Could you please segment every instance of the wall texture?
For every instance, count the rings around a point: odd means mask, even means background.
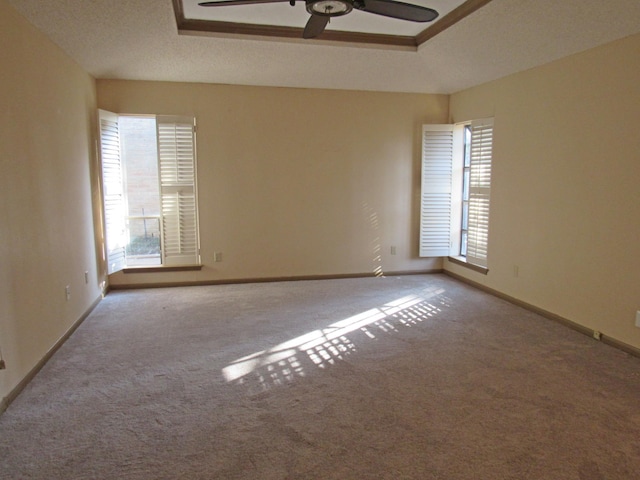
[[[0,106],[0,260],[0,347],[8,369],[0,371],[0,400],[5,398],[101,295],[97,270],[97,253],[93,224],[91,180],[91,165],[95,160],[92,127],[95,117],[96,101],[94,80],[2,0],[0,4]],[[67,301],[65,289],[68,284],[72,296]],[[88,271],[88,284],[84,272]]]
[[[116,113],[145,114],[194,114],[197,120],[198,182],[202,263],[204,267],[201,272],[143,273],[119,273],[109,277],[112,285],[235,279],[433,270],[441,268],[441,259],[418,259],[418,243],[421,124],[446,122],[448,115],[448,96],[211,85],[99,80],[97,86],[99,107]],[[215,252],[222,252],[222,262],[213,262]],[[396,247],[396,255],[391,255],[391,246]]]
[[[636,347],[640,347],[640,329],[634,326],[635,312],[640,308],[640,110],[640,53],[640,36],[636,35],[526,72],[455,94],[451,97],[450,112],[453,122],[489,116],[495,116],[494,159],[490,227],[489,272],[486,277],[445,261],[446,269]]]

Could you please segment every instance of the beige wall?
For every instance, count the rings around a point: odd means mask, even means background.
[[[418,259],[418,234],[421,124],[446,122],[448,115],[448,96],[438,95],[401,94],[257,87],[98,80],[97,85],[99,107],[117,113],[194,114],[197,120],[198,178],[202,262],[205,268],[200,272],[114,274],[109,278],[112,285],[142,283],[344,274],[430,270],[441,268],[441,259]],[[222,252],[223,262],[213,263],[214,252]],[[391,246],[396,246],[396,255],[390,255]]]
[[[90,185],[90,162],[94,157],[90,130],[96,107],[95,86],[92,79],[2,0],[0,0],[0,136],[0,346],[8,368],[0,371],[0,399],[4,399],[100,295],[96,261],[96,248],[93,231],[92,196]],[[71,286],[71,299],[66,301],[65,285]],[[89,283],[85,284],[84,271],[89,271]]]
[[[519,74],[452,95],[450,109],[453,122],[495,115],[495,137],[490,228],[489,273],[486,277],[446,262],[445,268],[509,295],[608,335],[636,347],[640,347],[640,329],[634,326],[635,313],[640,307],[640,63],[640,34],[632,37]],[[519,267],[519,277],[514,276],[514,265]]]

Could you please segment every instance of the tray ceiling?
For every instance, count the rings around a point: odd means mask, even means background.
[[[250,35],[275,38],[281,40],[301,38],[303,28],[309,18],[304,0],[296,0],[293,6],[287,2],[244,5],[227,5],[219,7],[207,7],[198,5],[204,0],[173,0],[178,29],[182,33],[225,35]],[[416,47],[432,36],[426,32],[434,25],[439,24],[436,30],[441,31],[492,0],[403,0],[404,2],[433,9],[438,12],[438,17],[432,22],[424,23],[395,19],[353,9],[349,14],[332,18],[323,35],[313,40],[347,42],[377,46]]]
[[[332,42],[325,39],[302,40],[302,26],[279,26],[295,33],[290,39],[246,34],[200,31],[180,31],[173,0],[0,0],[11,5],[95,78],[331,89],[448,94],[534,67],[640,32],[640,0],[493,0],[455,22],[446,21],[453,12],[441,16],[422,32],[416,35],[418,46],[381,48],[357,42]],[[297,2],[294,8],[285,3],[283,9],[304,10],[304,6]],[[349,31],[350,35],[387,35]],[[184,20],[188,23],[210,21],[205,19]],[[334,20],[330,28],[345,28]]]

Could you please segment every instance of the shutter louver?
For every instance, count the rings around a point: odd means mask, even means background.
[[[125,219],[125,204],[123,187],[118,116],[106,111],[99,111],[102,173],[106,254],[108,275],[123,269],[125,265],[126,230]]]
[[[419,256],[424,257],[436,257],[449,255],[450,249],[450,229],[452,206],[453,145],[453,125],[423,125],[422,163],[421,216]]]
[[[197,214],[195,180],[195,147],[193,118],[181,117],[157,116],[157,127],[158,153],[163,234],[163,265],[182,265],[199,263]]]
[[[488,119],[471,123],[471,148],[469,206],[467,258],[469,262],[483,267],[487,267],[490,196],[491,172],[493,136],[493,119]]]

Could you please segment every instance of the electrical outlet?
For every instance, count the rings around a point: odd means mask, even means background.
[[[597,340],[601,340],[601,332],[596,330],[594,330],[593,333],[593,338]]]
[[[639,328],[640,328],[640,310],[636,311],[635,326]]]
[[[89,282],[89,273],[90,272],[86,271],[84,273],[85,284],[88,284]]]
[[[515,277],[519,277],[519,267],[518,265],[514,265],[513,268],[513,276]]]
[[[396,255],[396,246],[391,246],[390,249],[390,254],[392,255]]]
[[[222,262],[222,252],[214,252],[214,262],[219,263],[217,262]]]
[[[69,301],[71,297],[71,294],[70,285],[67,285],[65,288],[65,290],[66,300]]]

